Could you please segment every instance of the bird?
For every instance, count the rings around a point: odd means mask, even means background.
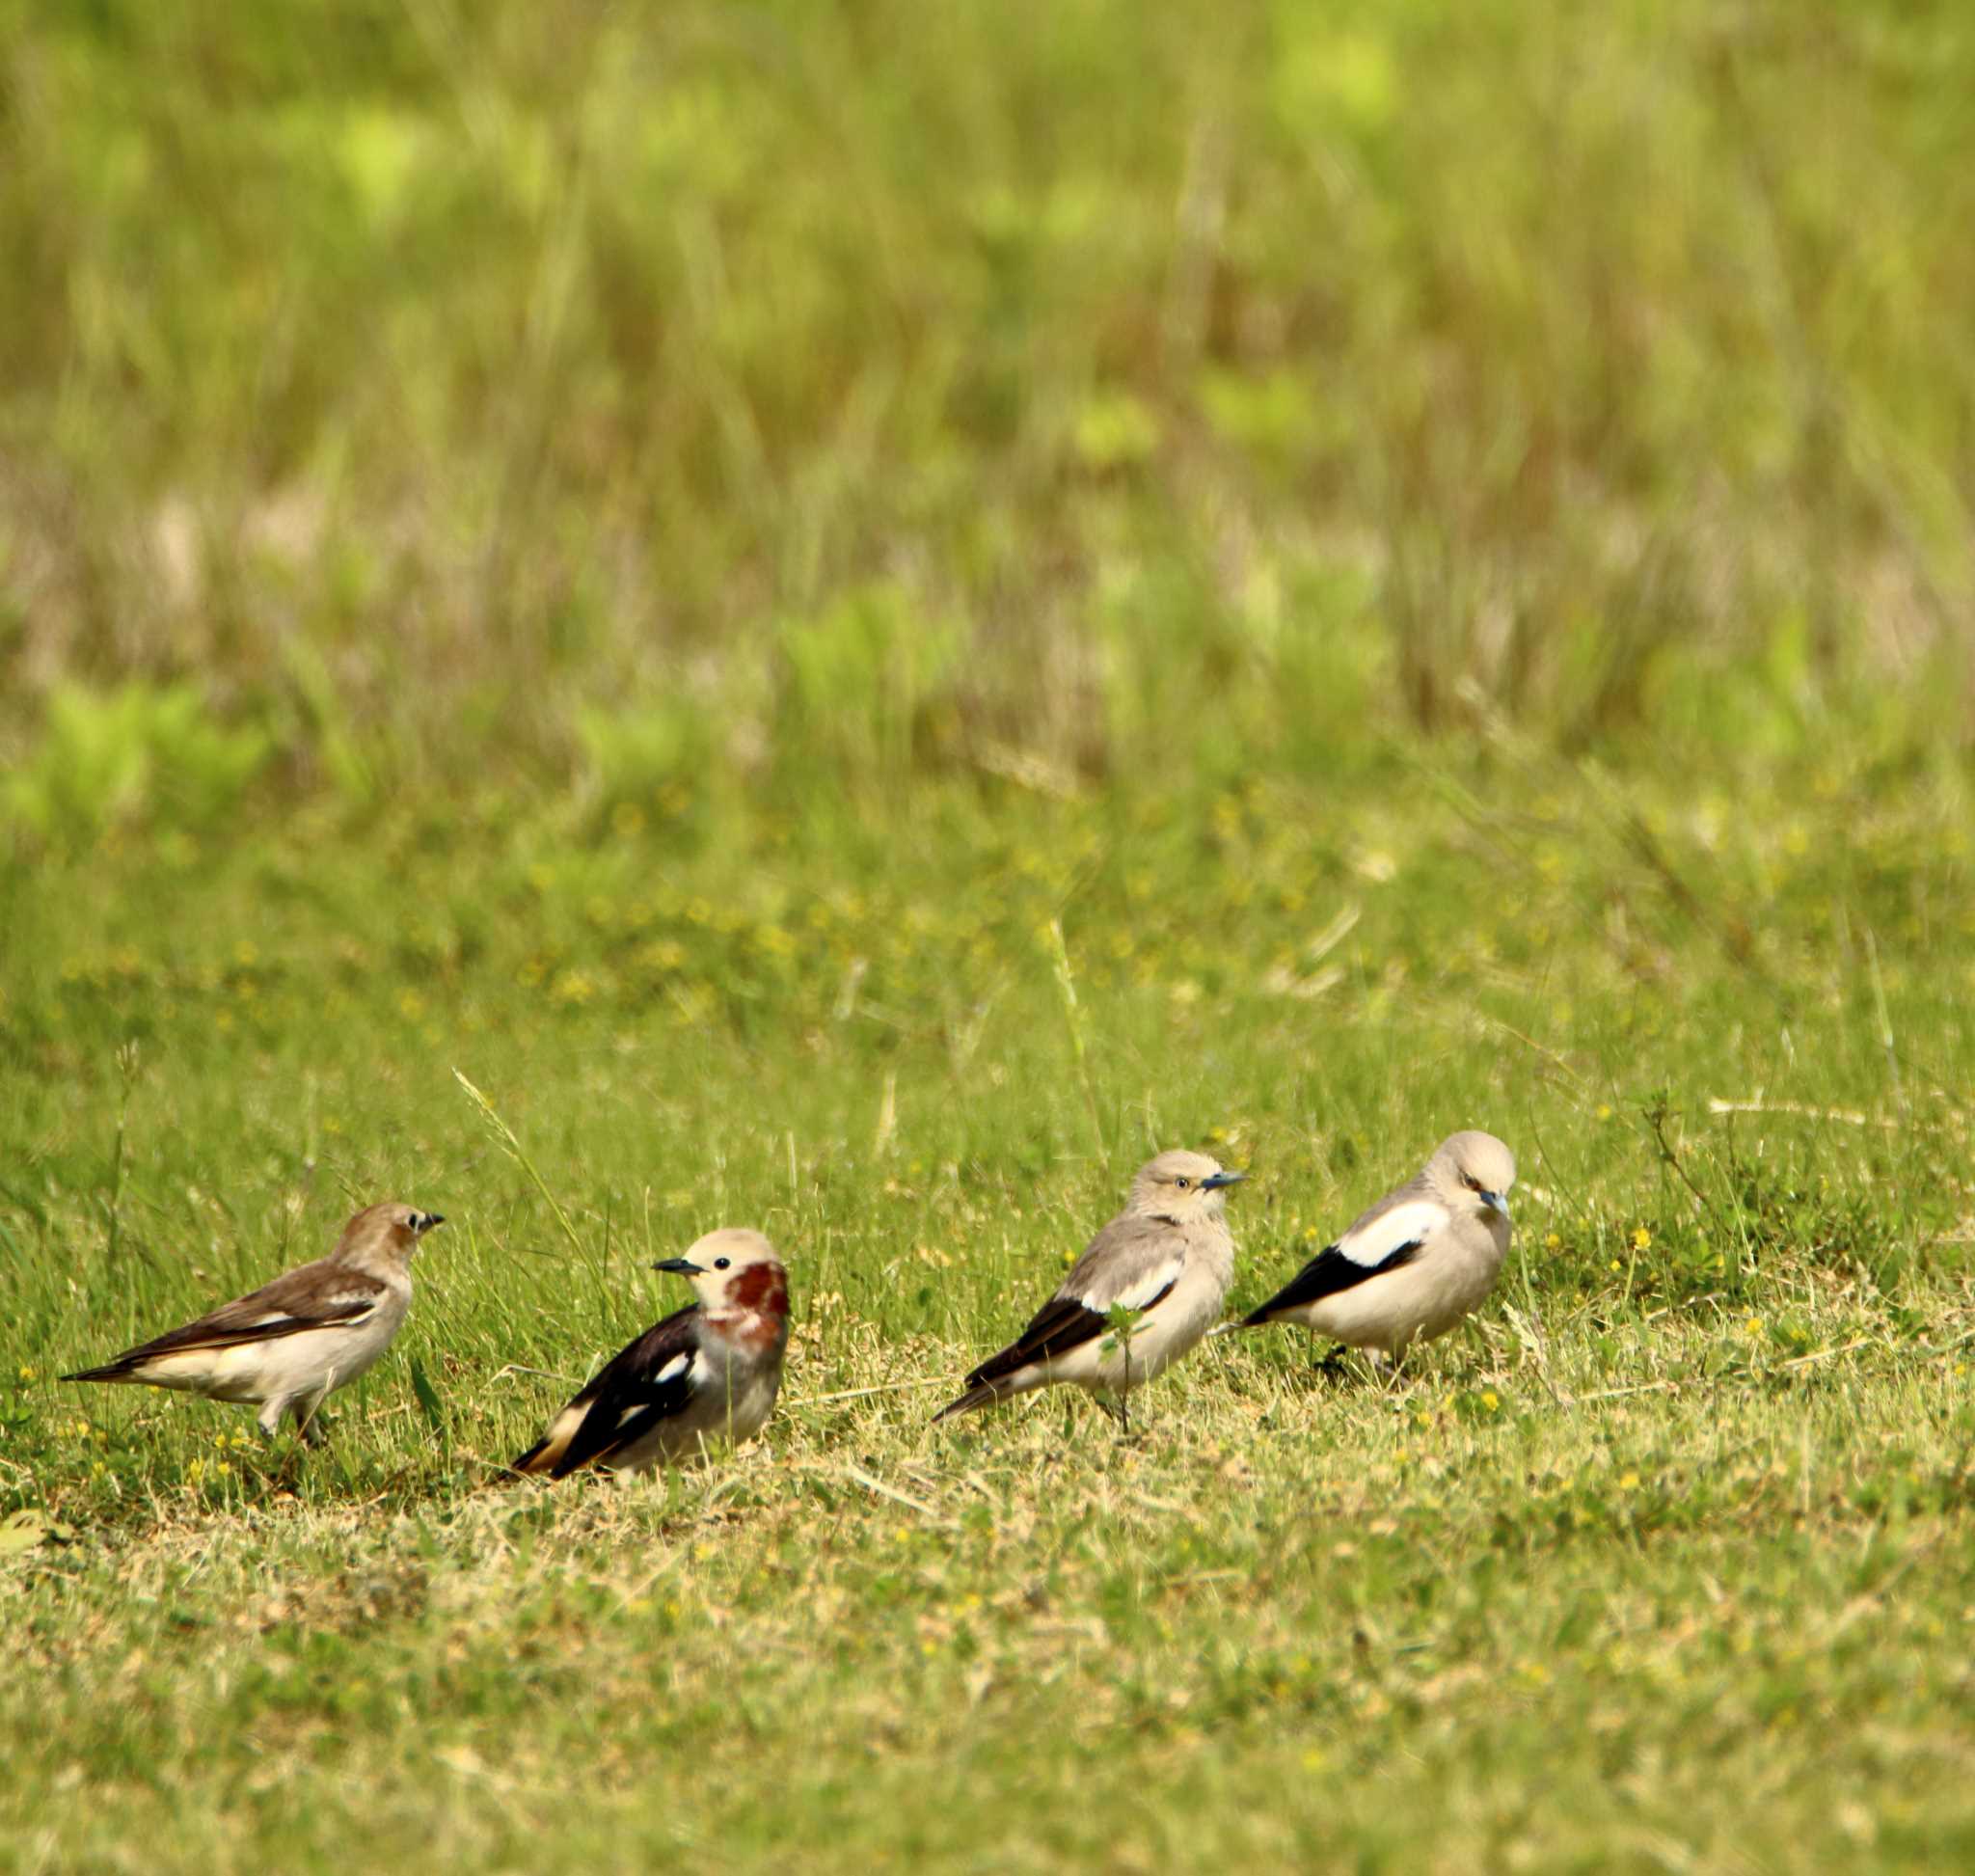
[[[1123,1210],[1096,1235],[1054,1293],[1016,1339],[965,1376],[965,1391],[934,1416],[934,1421],[980,1409],[1045,1385],[1079,1386],[1128,1429],[1128,1395],[1189,1352],[1220,1316],[1232,1275],[1234,1245],[1224,1216],[1226,1189],[1247,1177],[1200,1153],[1172,1149],[1138,1169]],[[1112,1317],[1119,1310],[1134,1311],[1137,1320],[1123,1334]]]
[[[690,1277],[699,1299],[656,1323],[618,1353],[555,1416],[543,1438],[513,1461],[511,1470],[559,1480],[586,1466],[629,1474],[694,1456],[715,1441],[740,1444],[758,1432],[771,1412],[779,1389],[790,1314],[787,1274],[770,1239],[752,1229],[724,1228],[700,1237],[684,1255],[658,1262],[652,1268]]]
[[[1502,1140],[1484,1131],[1464,1129],[1443,1141],[1418,1175],[1365,1210],[1337,1240],[1310,1261],[1282,1290],[1234,1326],[1246,1328],[1290,1320],[1395,1363],[1415,1344],[1444,1335],[1482,1302],[1493,1289],[1509,1245],[1512,1228],[1505,1196],[1517,1178],[1513,1153]]]
[[[277,1436],[284,1415],[291,1414],[306,1444],[320,1441],[316,1413],[326,1396],[359,1378],[380,1358],[404,1322],[413,1296],[409,1262],[425,1235],[445,1222],[443,1215],[389,1201],[360,1210],[348,1220],[334,1250],[192,1321],[131,1348],[104,1364],[60,1377],[67,1382],[141,1384],[200,1394],[211,1400],[260,1405],[257,1424],[269,1440]]]

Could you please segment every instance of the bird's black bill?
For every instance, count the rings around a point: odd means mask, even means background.
[[[1220,1171],[1200,1181],[1201,1189],[1216,1189],[1231,1185],[1245,1180],[1249,1175],[1239,1171]]]
[[[703,1267],[683,1257],[657,1262],[652,1267],[659,1271],[692,1276],[706,1273]]]
[[[446,1218],[442,1214],[426,1213],[416,1216],[412,1222],[415,1233],[420,1236],[445,1223]]]

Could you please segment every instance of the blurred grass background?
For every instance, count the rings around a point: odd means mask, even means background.
[[[1323,6],[899,5],[344,4],[239,14],[175,0],[0,8],[0,819],[17,855],[313,801],[357,818],[410,788],[565,798],[691,830],[723,803],[988,775],[1056,792],[1158,762],[1321,772],[1380,732],[1448,731],[1497,712],[1569,751],[1659,744],[1800,751],[1838,711],[1880,748],[1961,743],[1968,718],[1975,446],[1975,16],[1957,4],[1575,6],[1375,0]]]

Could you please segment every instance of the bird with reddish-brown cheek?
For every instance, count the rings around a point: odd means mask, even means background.
[[[259,1405],[258,1426],[272,1439],[284,1414],[292,1414],[299,1433],[311,1444],[319,1437],[315,1415],[325,1396],[358,1378],[382,1355],[406,1319],[412,1296],[409,1262],[424,1235],[445,1221],[442,1216],[394,1202],[371,1206],[350,1218],[330,1255],[286,1272],[260,1288],[95,1367],[61,1377],[68,1381],[134,1384],[196,1393],[213,1400]]]
[[[779,1388],[790,1319],[787,1275],[771,1243],[757,1231],[728,1228],[703,1236],[681,1257],[664,1260],[653,1267],[690,1278],[698,1300],[660,1321],[623,1349],[555,1417],[543,1438],[512,1463],[515,1471],[559,1479],[586,1467],[632,1473],[695,1456],[714,1444],[739,1443],[754,1435],[769,1419]]]

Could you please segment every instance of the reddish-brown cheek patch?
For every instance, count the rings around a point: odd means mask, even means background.
[[[749,1266],[729,1283],[727,1304],[731,1308],[744,1308],[771,1315],[787,1316],[788,1298],[785,1276],[780,1266],[772,1264],[761,1264]]]

